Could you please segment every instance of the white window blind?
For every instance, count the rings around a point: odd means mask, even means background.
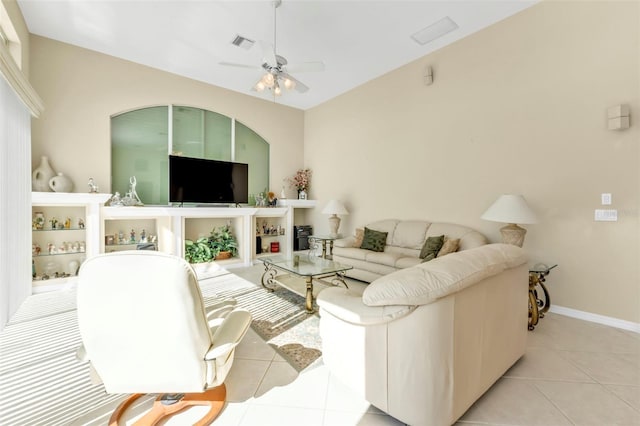
[[[0,74],[0,331],[19,306],[31,293],[31,132],[30,123],[31,115],[29,110],[2,76]]]

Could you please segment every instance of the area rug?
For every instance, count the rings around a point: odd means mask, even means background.
[[[287,361],[300,372],[321,356],[321,341],[318,330],[319,320],[316,307],[316,313],[308,314],[305,309],[305,299],[297,294],[284,288],[276,287],[271,293],[258,284],[222,270],[215,276],[200,280],[205,305],[217,298],[231,297],[237,300],[239,306],[251,312],[253,316],[252,329],[271,346]]]

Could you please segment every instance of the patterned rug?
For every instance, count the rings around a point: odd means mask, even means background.
[[[201,287],[206,306],[216,298],[232,297],[238,301],[238,305],[253,314],[252,328],[287,361],[300,372],[321,356],[321,341],[318,330],[319,320],[316,306],[316,314],[307,314],[304,307],[304,298],[294,292],[278,287],[271,293],[258,284],[225,271],[221,271],[214,276],[200,280]]]

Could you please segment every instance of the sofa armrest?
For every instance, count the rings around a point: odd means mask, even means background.
[[[361,295],[353,292],[347,289],[335,287],[326,289],[318,294],[317,303],[321,310],[322,317],[322,310],[346,322],[358,325],[368,325],[383,324],[404,316],[415,310],[416,306],[400,306],[396,305],[392,306],[368,306],[363,303]]]

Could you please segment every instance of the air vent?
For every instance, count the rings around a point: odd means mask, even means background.
[[[419,44],[424,45],[458,28],[458,26],[450,17],[446,17],[411,35],[411,38]]]
[[[248,50],[252,47],[255,42],[254,41],[239,35],[236,35],[234,39],[233,39],[231,43],[236,46],[240,47],[246,50]]]

